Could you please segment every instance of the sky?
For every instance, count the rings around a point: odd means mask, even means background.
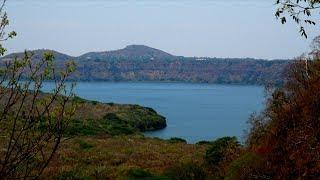
[[[283,59],[296,57],[307,51],[311,40],[319,33],[317,27],[308,27],[309,38],[305,39],[298,34],[299,27],[292,23],[282,25],[274,16],[276,8],[274,4],[275,0],[9,0],[6,7],[11,23],[9,29],[14,29],[19,35],[5,44],[9,52],[17,52],[25,50],[42,49],[51,49],[74,56],[78,56],[87,52],[114,50],[123,48],[128,45],[135,44],[145,45],[162,50],[175,55],[206,57],[235,57],[240,58],[247,57],[267,59]]]

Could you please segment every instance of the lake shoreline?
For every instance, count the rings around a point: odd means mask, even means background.
[[[129,104],[138,104],[144,107],[149,107],[153,109],[161,116],[166,117],[167,126],[164,130],[148,132],[145,134],[164,139],[169,139],[172,137],[178,137],[187,140],[188,143],[194,143],[204,140],[210,141],[223,136],[235,136],[241,138],[243,135],[243,130],[247,129],[247,122],[251,114],[259,111],[263,109],[264,95],[264,88],[261,86],[228,85],[206,84],[178,83],[169,83],[141,82],[137,83],[131,82],[119,82],[115,83],[109,82],[78,82],[74,92],[81,98],[104,103]],[[54,83],[46,82],[43,90],[49,92]]]

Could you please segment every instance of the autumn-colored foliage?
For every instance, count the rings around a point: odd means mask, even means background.
[[[279,179],[286,178],[301,178],[320,177],[320,60],[314,56],[315,60],[299,60],[288,68],[285,84],[281,87],[273,89],[268,101],[266,110],[260,116],[252,118],[252,129],[247,141],[249,151],[254,153],[263,159],[259,165],[246,172],[246,176],[257,177],[266,177]]]

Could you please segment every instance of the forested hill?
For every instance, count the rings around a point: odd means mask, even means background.
[[[265,84],[270,82],[277,84],[282,83],[283,71],[290,61],[284,60],[267,60],[244,58],[246,59],[236,58],[206,58],[175,56],[160,50],[141,45],[131,45],[119,50],[100,52],[93,52],[87,53],[78,57],[73,57],[51,50],[37,50],[33,51],[34,55],[34,59],[40,58],[43,53],[48,51],[54,54],[58,65],[69,59],[75,60],[77,64],[77,70],[71,78],[72,80],[85,81],[154,81],[177,82],[209,83],[230,84]],[[22,56],[21,52],[2,57],[2,60],[6,60],[11,59],[16,56]]]
[[[135,60],[146,59],[144,60],[153,59],[159,59],[157,60],[166,59],[174,59],[177,57],[163,51],[146,46],[142,45],[129,45],[123,49],[111,51],[99,52],[93,52],[87,53],[79,57],[79,59],[86,60],[90,59],[99,60],[107,60],[114,59],[123,60],[130,59]]]

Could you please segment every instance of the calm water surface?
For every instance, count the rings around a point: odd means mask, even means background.
[[[263,87],[257,86],[216,85],[200,84],[166,83],[123,83],[89,82],[79,82],[76,88],[76,94],[82,98],[104,102],[111,102],[129,104],[137,104],[154,108],[160,114],[166,117],[168,125],[166,129],[158,131],[145,133],[148,136],[164,138],[179,137],[186,139],[189,143],[194,143],[201,140],[212,140],[218,137],[225,136],[235,136],[242,138],[247,125],[247,120],[251,113],[260,111],[263,107],[264,97]],[[46,88],[51,86],[47,83]]]

